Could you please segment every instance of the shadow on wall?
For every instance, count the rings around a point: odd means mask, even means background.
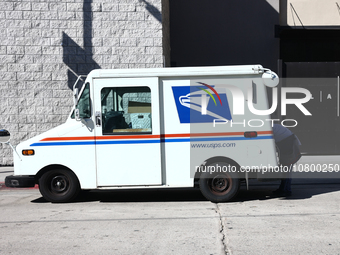
[[[279,57],[279,40],[275,38],[275,25],[279,25],[279,14],[266,0],[230,0],[226,1],[222,0],[214,0],[214,3],[207,0],[170,0],[170,24],[171,46],[171,56],[172,66],[194,66],[217,65],[260,64],[275,71],[277,70],[277,60]]]
[[[101,69],[100,65],[93,59],[92,28],[92,9],[91,5],[93,1],[91,0],[83,0],[83,42],[84,48],[80,47],[77,43],[64,32],[63,33],[62,43],[63,49],[63,62],[69,67],[68,74],[68,86],[71,90],[74,84],[77,79],[77,75],[86,75],[94,69]],[[145,0],[138,0],[144,3],[147,11],[156,19],[160,22],[162,22],[162,15],[160,11],[154,6],[150,4]],[[79,81],[78,85],[79,87],[80,83]]]
[[[69,68],[67,75],[68,75],[68,87],[72,90],[74,84],[77,79],[77,75],[86,75],[94,69],[98,69],[100,68],[99,64],[94,61],[92,57],[93,56],[92,51],[92,46],[85,46],[83,49],[67,35],[67,34],[63,32],[63,61]],[[84,44],[91,42],[91,38],[84,38]],[[79,82],[78,85],[79,87]]]
[[[93,56],[92,33],[92,9],[91,5],[93,0],[84,0],[83,5],[83,42],[84,48],[82,48],[64,32],[63,33],[62,43],[63,49],[63,62],[69,67],[68,74],[68,87],[72,90],[74,84],[77,79],[77,75],[84,75],[88,74],[91,70],[100,68],[99,64],[93,60]]]
[[[145,5],[146,10],[156,19],[161,23],[162,21],[162,15],[160,11],[154,6],[149,3],[145,0],[139,0],[139,2],[143,2]]]

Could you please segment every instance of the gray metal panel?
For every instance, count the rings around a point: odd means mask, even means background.
[[[289,78],[285,80],[283,86],[292,87],[300,87],[308,89],[312,94],[314,99],[303,105],[312,113],[312,116],[304,116],[294,105],[287,107],[287,119],[296,119],[299,125],[291,130],[299,137],[302,144],[302,151],[307,154],[324,155],[335,155],[340,154],[340,117],[338,117],[338,85],[337,76],[340,75],[340,62],[284,62],[285,72],[285,77]]]

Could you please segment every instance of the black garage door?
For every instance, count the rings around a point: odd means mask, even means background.
[[[312,116],[306,116],[294,105],[287,107],[286,119],[294,119],[298,121],[298,126],[291,130],[299,137],[302,144],[302,151],[307,154],[312,155],[335,155],[340,154],[340,128],[339,105],[339,84],[338,77],[340,74],[340,62],[285,62],[283,65],[283,75],[290,78],[283,79],[282,86],[293,87],[300,87],[308,89],[313,94],[313,99],[304,105],[312,114]]]

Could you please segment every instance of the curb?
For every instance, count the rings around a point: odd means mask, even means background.
[[[30,190],[39,189],[39,187],[37,183],[34,187],[26,188],[17,188],[9,187],[5,186],[5,183],[4,182],[0,182],[0,190]]]

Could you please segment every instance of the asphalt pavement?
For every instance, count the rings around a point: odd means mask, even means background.
[[[44,200],[37,189],[0,189],[0,254],[182,254],[230,254],[234,255],[253,254],[340,254],[340,178],[295,178],[292,186],[293,196],[285,198],[276,198],[271,192],[278,187],[278,181],[264,182],[251,181],[248,191],[244,183],[237,197],[232,202],[215,204],[206,200],[197,189],[136,190],[120,191],[92,191],[81,194],[74,203],[54,204]],[[338,164],[338,156],[303,157],[298,164]],[[6,176],[13,174],[13,167],[0,167],[0,184]]]

